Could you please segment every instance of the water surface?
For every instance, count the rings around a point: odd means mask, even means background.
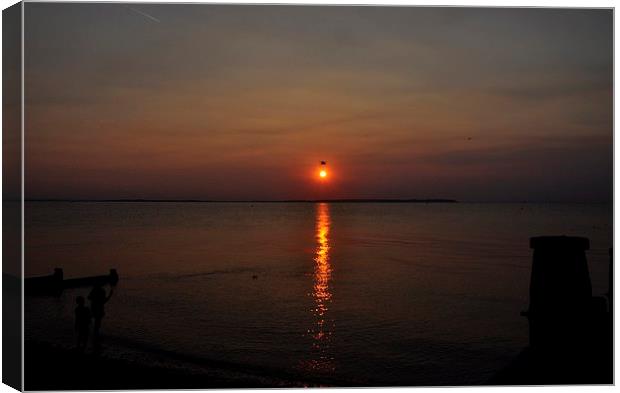
[[[590,237],[591,249],[587,253],[595,296],[607,291],[608,248],[612,243],[612,205],[562,204],[262,203],[125,203],[29,202],[26,206],[26,276],[49,274],[54,267],[63,267],[66,277],[102,274],[115,267],[122,278],[107,308],[103,328],[107,354],[142,361],[189,367],[201,358],[228,366],[328,383],[391,385],[480,384],[506,364],[527,344],[527,322],[518,312],[527,308],[531,255],[528,237],[540,235],[576,235]],[[88,294],[88,288],[65,291],[61,298],[27,297],[26,302],[26,336],[68,346],[73,344],[72,316],[74,296]]]

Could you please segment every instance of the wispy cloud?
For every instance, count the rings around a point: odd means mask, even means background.
[[[153,16],[147,13],[134,8],[129,6],[126,6],[128,9],[147,18],[152,21],[156,22],[157,23],[161,23],[161,21]]]

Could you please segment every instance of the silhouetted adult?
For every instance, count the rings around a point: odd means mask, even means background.
[[[83,352],[86,348],[88,339],[91,321],[91,312],[89,308],[84,306],[85,300],[83,296],[77,296],[76,301],[77,306],[75,309],[75,327],[77,335],[77,347],[78,351]]]
[[[105,314],[104,307],[105,303],[110,299],[113,293],[113,287],[111,287],[109,295],[106,296],[106,292],[100,285],[96,285],[91,291],[87,298],[90,300],[91,308],[91,312],[94,320],[93,335],[93,339],[98,339],[102,320]]]

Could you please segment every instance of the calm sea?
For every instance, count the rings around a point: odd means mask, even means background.
[[[612,206],[580,204],[475,204],[347,203],[325,204],[299,203],[89,203],[29,202],[26,206],[26,276],[50,274],[55,266],[64,268],[65,277],[106,274],[110,268],[118,268],[121,279],[107,307],[103,328],[106,354],[173,367],[200,367],[205,362],[231,368],[322,383],[386,385],[454,385],[482,383],[505,365],[528,343],[527,320],[518,314],[527,308],[531,258],[528,237],[539,235],[576,235],[590,237],[591,247],[587,254],[595,295],[607,292],[608,249],[612,244]],[[26,297],[26,337],[72,347],[74,296],[88,294],[88,288],[65,291],[61,298]]]

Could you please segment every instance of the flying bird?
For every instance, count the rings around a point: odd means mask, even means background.
[[[321,161],[321,169],[319,173],[319,175],[321,178],[325,178],[327,175],[326,167],[326,163],[325,161]]]

